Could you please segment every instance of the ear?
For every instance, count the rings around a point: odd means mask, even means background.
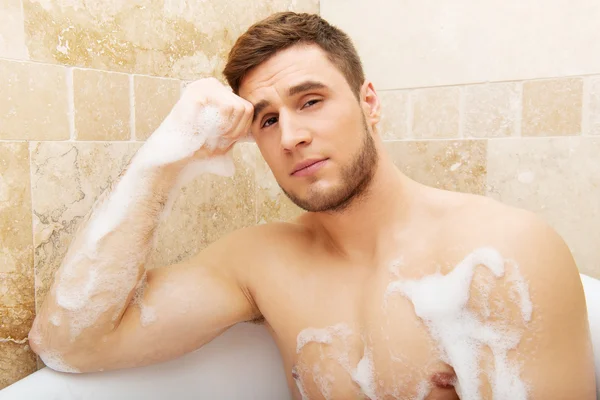
[[[361,105],[363,109],[368,124],[372,126],[376,124],[380,121],[381,109],[381,105],[378,96],[375,90],[372,82],[366,79],[361,88],[360,94],[361,96]]]

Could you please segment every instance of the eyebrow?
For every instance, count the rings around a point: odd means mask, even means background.
[[[293,86],[288,89],[287,95],[290,97],[303,92],[316,89],[322,89],[327,87],[326,85],[320,82],[316,81],[306,81],[294,86]],[[261,100],[252,107],[254,107],[253,118],[253,123],[262,111],[270,105],[270,102],[266,100]]]

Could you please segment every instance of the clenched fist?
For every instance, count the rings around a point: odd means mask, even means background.
[[[144,146],[145,153],[154,152],[154,162],[164,165],[184,163],[200,160],[207,160],[227,153],[236,142],[249,138],[253,112],[252,104],[236,95],[227,87],[214,78],[206,78],[194,82],[188,85],[183,94],[159,128],[153,133]]]

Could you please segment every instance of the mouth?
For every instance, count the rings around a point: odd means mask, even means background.
[[[328,158],[317,160],[311,160],[300,164],[296,166],[294,170],[291,174],[293,176],[305,176],[310,175],[314,173],[327,163]]]

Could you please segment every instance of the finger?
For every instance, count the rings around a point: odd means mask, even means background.
[[[249,104],[241,99],[239,100],[236,108],[237,116],[236,121],[236,125],[234,129],[231,133],[231,139],[237,141],[246,137],[249,129],[249,120],[252,120],[249,116],[251,108]]]

